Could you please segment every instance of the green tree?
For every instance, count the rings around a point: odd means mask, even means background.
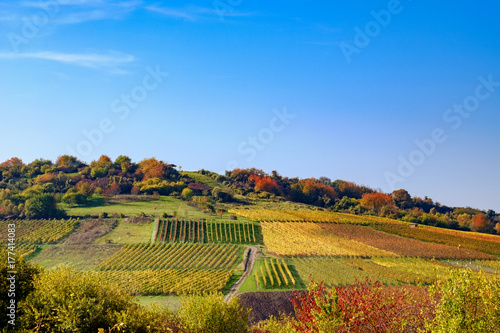
[[[26,217],[33,219],[39,219],[59,217],[65,213],[57,209],[56,201],[54,196],[50,194],[39,194],[26,201],[25,208],[25,213]]]

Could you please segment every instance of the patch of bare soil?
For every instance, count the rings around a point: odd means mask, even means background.
[[[138,224],[148,224],[153,220],[149,217],[144,217],[130,216],[132,217],[125,218],[123,221],[127,223]]]
[[[247,309],[252,309],[249,317],[249,321],[252,325],[257,323],[260,321],[268,319],[272,316],[279,318],[280,314],[283,313],[290,316],[294,316],[294,309],[292,301],[291,302],[292,291],[285,291],[281,292],[256,292],[239,294],[240,304]]]
[[[67,238],[63,245],[72,245],[91,244],[98,238],[106,234],[112,230],[117,224],[117,219],[86,219],[80,222],[80,226]]]

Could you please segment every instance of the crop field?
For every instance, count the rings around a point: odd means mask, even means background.
[[[162,243],[158,244],[137,244],[125,245],[111,257],[99,265],[96,269],[101,271],[112,270],[162,270],[174,268],[179,269],[195,268],[200,269],[231,269],[241,256],[243,249],[238,245],[218,244],[212,245],[192,243],[188,244],[179,244]]]
[[[169,269],[165,270],[143,270],[141,271],[117,270],[96,272],[106,279],[126,288],[133,294],[152,295],[157,295],[162,294],[166,295],[173,294],[179,295],[190,294],[201,294],[213,292],[219,292],[226,286],[232,275],[232,271],[219,269],[215,270],[201,269]]]
[[[311,278],[318,282],[323,280],[327,285],[334,286],[349,285],[353,284],[357,281],[363,281],[367,279],[374,281],[379,280],[381,283],[394,285],[398,283],[397,281],[380,274],[364,271],[356,267],[344,263],[341,259],[324,257],[310,257],[306,258],[297,258],[289,259],[302,280],[307,284],[310,279]]]
[[[410,228],[404,225],[388,224],[377,223],[373,226],[375,229],[409,238],[412,238],[424,241],[446,244],[451,246],[464,247],[487,253],[494,255],[500,255],[500,236],[486,235],[481,240],[478,235],[474,233],[461,232],[437,228],[432,228],[424,226],[420,226],[415,228]]]
[[[476,250],[460,247],[451,246],[430,242],[426,242],[410,238],[401,237],[397,235],[375,230],[370,227],[351,224],[338,224],[324,223],[320,226],[338,236],[349,239],[403,256],[420,257],[424,258],[461,259],[494,259],[494,257]],[[408,226],[404,228],[410,229]]]
[[[185,243],[189,242],[194,243],[227,243],[250,244],[260,243],[261,237],[260,227],[254,223],[230,221],[218,221],[208,222],[204,220],[164,219],[157,221],[158,225],[154,237],[154,242],[164,242],[175,243],[173,242]]]
[[[39,246],[36,244],[28,242],[21,241],[16,244],[15,249],[15,253],[21,258],[27,257],[28,256],[34,253],[38,250]]]
[[[372,221],[368,220],[364,217],[348,214],[318,210],[281,210],[259,209],[231,209],[230,212],[250,219],[256,221],[264,222],[264,221],[287,222],[322,222],[341,223],[354,224],[367,225],[372,223]]]
[[[263,265],[261,265],[259,270],[255,272],[254,278],[255,278],[257,289],[271,289],[285,287],[295,287],[296,283],[295,279],[286,263],[283,259],[264,259]]]
[[[57,219],[49,220],[9,220],[3,221],[0,225],[1,242],[7,242],[8,228],[9,224],[15,224],[15,230],[16,240],[37,244],[52,244],[57,242],[72,232],[79,223],[79,219],[67,219],[55,220]]]
[[[359,242],[336,236],[331,232],[323,228],[320,224],[306,222],[302,223],[261,222],[264,241],[269,253],[281,256],[362,256],[366,257],[371,256],[397,256],[392,252],[383,250]]]

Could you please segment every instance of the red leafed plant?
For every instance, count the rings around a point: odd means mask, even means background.
[[[425,329],[425,322],[433,318],[434,314],[433,303],[425,288],[413,286],[384,287],[378,282],[372,283],[368,279],[364,282],[357,282],[351,286],[330,288],[325,286],[321,283],[317,284],[312,281],[309,285],[307,293],[295,292],[292,298],[296,314],[295,330],[302,332],[414,332]]]

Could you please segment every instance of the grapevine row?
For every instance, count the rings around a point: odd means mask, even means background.
[[[254,223],[230,221],[216,221],[210,222],[203,220],[164,219],[159,221],[157,230],[154,238],[155,242],[170,243],[232,243],[255,244],[259,238],[257,234],[259,230]]]
[[[98,266],[96,270],[155,270],[176,268],[177,269],[193,268],[216,269],[230,269],[236,262],[241,254],[241,246],[234,244],[212,244],[214,245],[192,243],[184,244],[158,243],[160,244],[132,244],[123,246],[119,251]]]

